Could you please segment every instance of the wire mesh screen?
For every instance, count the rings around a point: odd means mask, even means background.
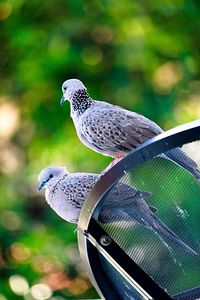
[[[111,189],[104,197],[103,202],[103,206],[99,214],[98,219],[99,224],[128,255],[135,262],[161,287],[170,295],[174,295],[182,291],[194,288],[200,285],[200,278],[199,274],[200,266],[200,183],[198,179],[190,172],[171,160],[162,155],[146,162],[130,172],[124,175]],[[200,162],[200,142],[198,141],[183,146],[182,148],[193,161],[199,166]]]

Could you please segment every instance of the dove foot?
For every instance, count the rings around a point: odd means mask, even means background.
[[[101,177],[103,175],[115,165],[122,159],[122,156],[118,156],[120,157],[116,157],[107,167],[101,174]]]

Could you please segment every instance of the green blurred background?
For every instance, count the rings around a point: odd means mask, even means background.
[[[200,2],[196,0],[130,1],[99,0],[94,1],[72,0],[44,1],[6,0],[0,2],[0,150],[0,300],[16,299],[39,300],[87,299],[98,298],[96,293],[89,282],[79,258],[74,224],[68,224],[59,218],[45,203],[43,193],[37,193],[37,176],[41,169],[49,165],[65,165],[71,171],[101,172],[111,160],[86,148],[79,142],[69,115],[69,103],[60,108],[61,85],[64,80],[71,78],[78,78],[84,82],[93,98],[104,99],[138,112],[155,121],[166,130],[179,124],[199,118],[200,112]]]

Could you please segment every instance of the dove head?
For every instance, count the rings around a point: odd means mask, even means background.
[[[46,168],[41,171],[38,177],[39,181],[38,191],[53,184],[57,184],[55,183],[64,176],[64,175],[69,174],[66,168],[64,167],[55,166],[51,166]]]
[[[62,88],[63,96],[61,100],[61,104],[63,104],[66,100],[71,101],[76,93],[80,91],[87,91],[86,87],[84,85],[80,80],[76,79],[70,79],[68,80],[67,80],[63,83]]]

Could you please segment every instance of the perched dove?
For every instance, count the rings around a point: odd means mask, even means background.
[[[132,186],[118,182],[111,190],[102,209],[101,209],[98,220],[102,223],[110,223],[122,221],[128,221],[140,224],[153,231],[164,238],[168,238],[181,247],[190,253],[197,254],[196,252],[187,245],[173,232],[155,216],[156,209],[145,202],[145,198],[151,197],[151,192],[143,192],[136,189]],[[86,173],[68,173],[65,167],[52,166],[43,169],[39,175],[39,183],[38,190],[46,187],[45,195],[46,201],[57,214],[66,221],[77,224],[81,208],[87,196],[99,179],[101,175]]]
[[[113,157],[118,159],[123,157],[132,150],[136,148],[141,144],[150,139],[163,132],[163,131],[157,124],[141,115],[137,113],[129,111],[120,107],[101,101],[93,100],[89,95],[86,88],[80,80],[76,79],[71,79],[64,82],[62,86],[63,96],[60,103],[63,104],[65,100],[69,100],[71,107],[71,115],[79,138],[85,145],[94,150],[105,155]],[[180,148],[176,148],[165,153],[166,157],[174,161],[187,170],[198,179],[200,179],[200,172],[196,163],[183,152]]]

